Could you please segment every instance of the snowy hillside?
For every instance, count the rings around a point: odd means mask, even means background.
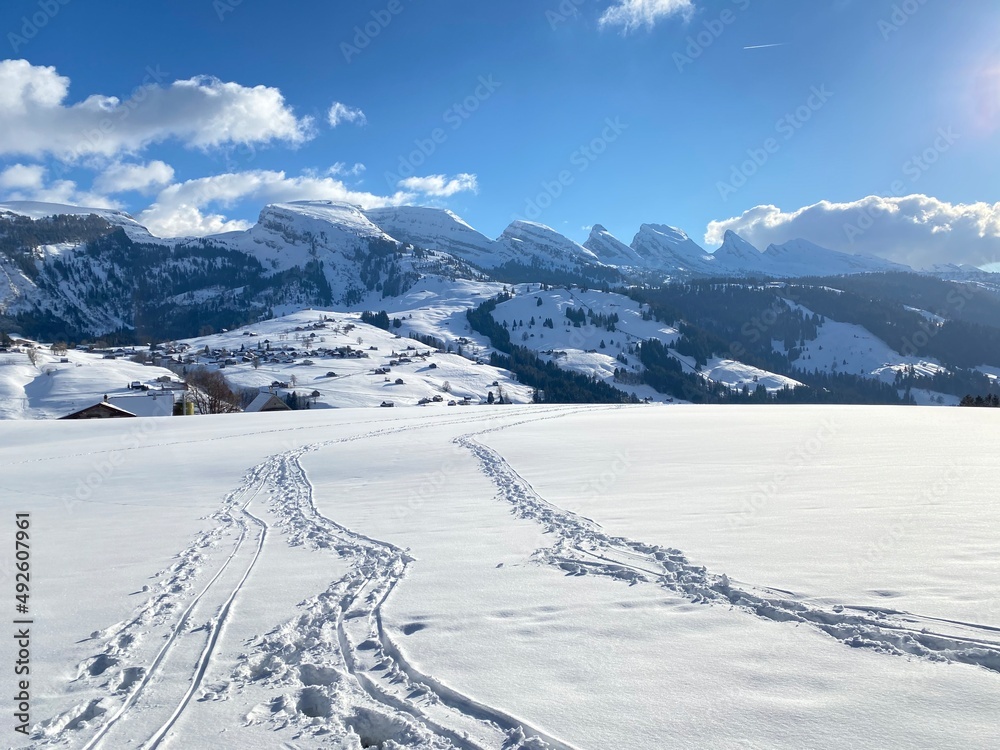
[[[993,414],[976,409],[822,408],[511,407],[500,410],[347,410],[182,419],[72,423],[0,424],[0,452],[10,512],[29,513],[32,569],[30,713],[23,737],[8,729],[8,746],[19,748],[297,748],[453,750],[577,750],[756,747],[783,750],[825,746],[988,750],[1000,744],[996,710],[1000,657],[1000,572],[993,531],[1000,522],[992,460],[980,447],[997,437]],[[4,670],[0,690],[16,696],[13,670]],[[13,568],[0,565],[0,585],[14,590]]]
[[[668,345],[676,342],[679,336],[677,329],[643,317],[643,306],[622,295],[591,290],[585,292],[575,288],[521,293],[513,299],[499,305],[493,313],[494,319],[509,330],[512,342],[536,352],[545,360],[553,362],[563,369],[593,377],[641,399],[673,400],[647,386],[621,383],[615,380],[615,370],[625,370],[636,375],[644,370],[636,351],[643,341],[654,339]],[[674,356],[686,372],[699,373],[705,379],[739,389],[745,385],[752,389],[761,382],[770,392],[798,385],[797,381],[729,359],[716,358],[707,367],[697,371],[694,360],[674,352]],[[582,311],[586,319],[578,324],[567,316],[567,310],[571,314]],[[590,317],[587,311],[594,311],[599,317]]]
[[[26,353],[20,351],[0,352],[0,420],[56,419],[100,402],[107,396],[113,403],[118,399],[135,399],[141,396],[129,386],[135,381],[159,390],[158,378],[177,380],[177,376],[165,369],[138,364],[125,357],[106,359],[101,355],[74,351],[57,356],[40,349],[36,364],[32,365]]]
[[[256,391],[271,389],[282,397],[294,392],[313,400],[312,408],[378,407],[384,403],[399,407],[413,406],[444,407],[466,400],[477,405],[486,401],[490,393],[512,403],[530,403],[533,390],[512,380],[509,373],[456,353],[461,344],[457,340],[452,353],[440,352],[409,337],[409,319],[400,319],[402,327],[388,331],[361,322],[359,314],[344,314],[307,310],[238,330],[177,342],[186,352],[176,357],[178,366],[217,368],[234,388]],[[475,345],[466,347],[472,356]]]

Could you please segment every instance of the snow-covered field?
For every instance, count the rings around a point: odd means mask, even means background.
[[[13,513],[31,512],[31,736],[23,739],[8,726],[4,740],[13,747],[118,748],[589,748],[997,747],[1000,742],[1000,562],[995,553],[995,423],[989,410],[897,408],[513,407],[449,410],[331,410],[279,414],[92,422],[11,422],[0,424],[5,523],[0,588],[13,592]],[[0,694],[15,695],[12,670],[4,668]],[[13,663],[12,638],[3,657]]]

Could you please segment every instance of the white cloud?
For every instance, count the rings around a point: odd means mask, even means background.
[[[327,170],[326,174],[332,176],[338,176],[357,177],[364,173],[367,169],[365,164],[361,163],[356,163],[350,166],[343,162],[337,162]]]
[[[450,178],[445,175],[434,175],[423,177],[413,177],[402,180],[397,185],[403,190],[441,198],[450,197],[460,192],[470,191],[474,193],[478,192],[478,184],[477,175],[462,173]]]
[[[151,144],[175,138],[189,147],[205,149],[227,145],[280,141],[297,145],[314,136],[312,118],[298,118],[287,105],[279,89],[264,86],[248,87],[210,77],[198,77],[165,85],[159,72],[151,70],[127,101],[95,94],[78,103],[66,104],[71,80],[58,74],[54,67],[34,66],[24,60],[0,60],[0,155],[51,156],[68,162],[89,156],[113,157],[127,153],[136,153]]]
[[[62,179],[49,182],[46,168],[39,165],[14,164],[0,173],[0,200],[9,201],[32,201],[98,208],[121,209],[121,204],[102,194],[79,190],[77,184],[72,180]]]
[[[159,193],[154,204],[139,215],[138,220],[156,235],[164,237],[185,236],[197,236],[248,228],[248,223],[241,221],[229,221],[219,213],[205,213],[210,206],[229,208],[246,199],[261,207],[268,203],[301,200],[329,200],[347,202],[370,208],[407,203],[417,197],[412,193],[399,192],[392,196],[380,196],[350,189],[341,181],[331,177],[319,177],[311,175],[288,177],[284,172],[259,170],[219,175],[191,180],[169,186]]]
[[[9,190],[25,189],[30,190],[41,190],[44,184],[46,171],[42,165],[31,165],[15,164],[4,170],[0,175],[0,189]]]
[[[710,223],[704,239],[708,245],[719,245],[726,230],[732,230],[759,248],[802,237],[824,247],[846,252],[880,256],[918,268],[925,268],[938,263],[969,264],[979,266],[1000,262],[1000,203],[951,204],[922,194],[896,198],[868,197],[849,203],[820,202],[791,212],[785,212],[773,205],[756,206],[738,217]]]
[[[362,126],[367,124],[367,117],[361,109],[351,107],[339,102],[335,102],[331,107],[328,114],[328,119],[329,123],[333,128],[345,122]]]
[[[162,161],[156,160],[145,164],[115,164],[107,168],[94,182],[94,189],[102,193],[118,193],[130,191],[146,192],[163,187],[171,183],[174,177],[174,171],[172,167]]]
[[[692,0],[616,0],[615,4],[606,10],[599,20],[600,26],[621,26],[624,34],[643,26],[651,28],[659,21],[674,15],[681,15],[687,18],[694,12],[694,5]]]

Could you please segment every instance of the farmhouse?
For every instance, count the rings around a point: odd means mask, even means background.
[[[63,417],[60,419],[67,420],[82,420],[99,419],[122,418],[135,418],[137,415],[104,401],[86,408]]]
[[[291,411],[290,407],[281,399],[272,393],[266,392],[261,392],[245,410],[246,413],[259,413],[268,412]]]

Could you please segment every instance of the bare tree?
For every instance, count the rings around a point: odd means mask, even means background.
[[[27,346],[26,352],[28,359],[32,366],[38,367],[39,353],[37,349],[30,345]]]
[[[197,369],[188,373],[185,380],[189,387],[189,398],[195,405],[196,410],[202,414],[216,414],[235,413],[241,411],[240,402],[240,397],[233,391],[220,372],[203,369]]]

